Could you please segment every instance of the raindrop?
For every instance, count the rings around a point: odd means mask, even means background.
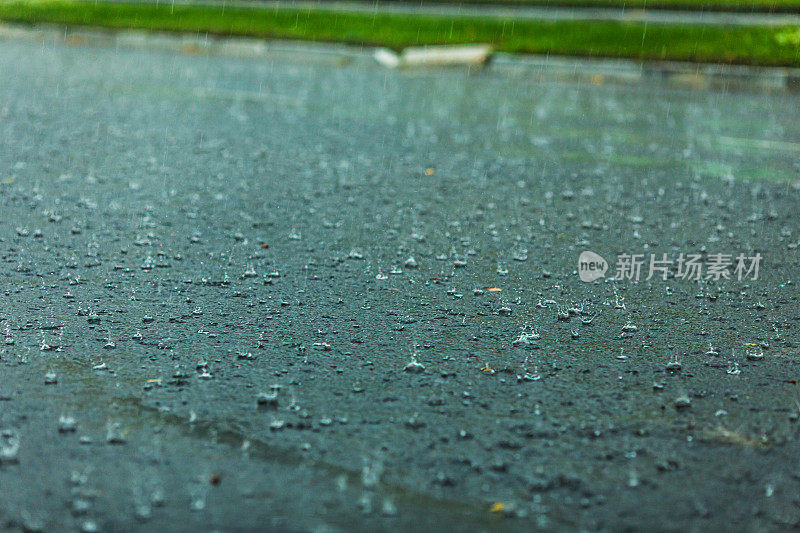
[[[58,428],[59,433],[71,433],[76,431],[77,424],[75,418],[69,415],[63,415],[63,414],[59,417]]]
[[[372,495],[368,493],[363,493],[361,497],[359,498],[358,502],[358,506],[361,510],[364,515],[369,515],[372,511]]]
[[[86,499],[78,497],[73,500],[71,504],[71,511],[73,515],[78,516],[84,515],[90,511],[91,507],[91,502]]]
[[[363,459],[362,473],[361,478],[363,486],[369,488],[377,486],[383,473],[384,466],[382,460],[376,457],[369,457],[365,456]]]
[[[395,505],[391,499],[387,497],[383,501],[381,509],[381,513],[383,516],[390,517],[397,515],[397,509]]]
[[[150,496],[150,500],[155,507],[159,507],[163,506],[165,502],[165,498],[163,489],[159,486],[154,488]]]
[[[677,397],[674,401],[674,405],[676,409],[684,409],[690,407],[691,403],[691,399],[684,393]]]
[[[629,322],[624,325],[622,329],[623,333],[633,333],[637,331],[638,330],[637,326],[633,325],[633,324]]]
[[[22,512],[22,529],[27,533],[39,533],[45,531],[45,518],[41,509],[35,510],[32,514],[29,510],[25,509]]]
[[[417,361],[416,354],[412,352],[411,357],[411,361],[404,367],[404,371],[409,373],[418,374],[422,373],[425,369],[424,365]]]
[[[540,339],[540,334],[533,328],[528,329],[527,327],[522,330],[519,337],[511,342],[515,346],[524,346],[537,347],[535,341]]]
[[[99,530],[99,526],[94,520],[88,519],[81,522],[81,533],[95,533]]]
[[[764,358],[764,354],[763,350],[759,352],[748,350],[746,354],[746,358],[749,360],[754,361],[758,361],[763,359]]]
[[[20,447],[20,441],[16,431],[12,429],[4,429],[0,431],[0,465],[6,463],[14,463],[18,461],[18,454]]]
[[[682,365],[677,356],[672,356],[669,362],[665,365],[665,369],[669,372],[674,373],[681,371]]]
[[[257,394],[256,400],[259,407],[266,408],[277,408],[279,403],[278,398],[277,392],[268,393],[262,392]]]
[[[415,430],[420,429],[426,426],[425,422],[419,419],[419,414],[414,412],[414,415],[406,421],[406,426],[411,429]]]
[[[530,382],[537,381],[541,380],[541,376],[539,372],[537,367],[534,367],[533,372],[526,372],[522,375],[517,375],[517,382]]]
[[[144,499],[135,498],[134,507],[134,511],[137,518],[144,521],[149,519],[152,515],[152,507],[148,501]]]
[[[208,489],[201,477],[190,486],[190,509],[195,512],[199,512],[205,510],[206,506],[206,500]]]
[[[110,444],[124,444],[126,441],[120,423],[112,421],[108,421],[106,425],[106,442]]]
[[[524,248],[519,248],[515,250],[514,251],[512,256],[513,260],[521,262],[527,261],[528,257],[528,250]]]

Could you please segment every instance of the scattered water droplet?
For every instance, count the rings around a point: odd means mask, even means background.
[[[119,422],[112,421],[108,421],[106,425],[106,442],[110,444],[124,444],[126,441],[121,426]]]
[[[77,425],[75,418],[69,415],[63,415],[63,414],[59,417],[58,428],[59,433],[70,433],[76,431]]]
[[[754,361],[758,361],[763,359],[764,358],[764,354],[763,350],[758,352],[754,350],[748,350],[746,354],[746,358],[749,360]]]
[[[404,371],[409,373],[418,374],[422,373],[425,369],[424,365],[420,363],[413,357],[412,360],[404,367]]]
[[[277,392],[269,393],[262,392],[257,394],[256,400],[259,407],[268,408],[277,408],[279,404]]]
[[[18,461],[18,454],[20,447],[20,440],[16,431],[12,429],[4,429],[0,431],[0,464],[9,463],[14,463]]]
[[[675,409],[684,409],[690,407],[691,403],[689,396],[684,393],[677,397],[674,402]]]
[[[387,497],[388,498],[384,498],[381,508],[381,515],[388,517],[392,517],[397,515],[397,509],[395,505],[391,499]]]

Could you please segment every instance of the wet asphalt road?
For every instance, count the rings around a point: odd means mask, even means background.
[[[793,96],[562,84],[536,76],[508,78],[466,71],[387,71],[376,68],[152,54],[2,41],[0,48],[0,330],[0,530],[171,530],[536,529],[782,530],[800,524],[798,300],[800,111]],[[697,283],[678,279],[581,283],[576,272],[578,254],[588,248],[613,261],[618,253],[762,253],[760,279]]]

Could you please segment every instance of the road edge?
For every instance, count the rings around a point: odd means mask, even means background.
[[[494,53],[484,66],[469,65],[461,67],[499,73],[511,77],[535,77],[542,81],[562,81],[600,85],[632,85],[659,82],[676,89],[741,91],[779,93],[800,93],[800,69],[784,67],[758,67],[735,65],[645,61],[622,59]],[[189,55],[257,58],[309,63],[324,63],[342,66],[355,65],[380,67],[374,56],[378,48],[306,41],[270,40],[241,37],[224,37],[202,34],[151,32],[140,30],[118,30],[102,28],[72,27],[46,24],[36,25],[13,24],[0,21],[0,40],[28,41],[75,46],[97,46]]]

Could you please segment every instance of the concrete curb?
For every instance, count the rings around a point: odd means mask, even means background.
[[[547,80],[597,84],[628,85],[643,83],[662,83],[674,88],[698,90],[723,90],[780,93],[800,93],[800,69],[752,67],[747,66],[672,62],[642,62],[620,59],[601,59],[495,53],[484,67],[471,64],[458,54],[453,64],[514,77],[536,77]],[[72,28],[50,25],[31,26],[0,23],[0,39],[120,48],[168,53],[269,59],[305,63],[319,63],[335,65],[384,66],[407,68],[440,68],[449,64],[445,61],[416,61],[391,65],[380,59],[392,52],[381,53],[383,49],[367,48],[349,45],[312,42],[271,40],[191,34],[153,33],[136,30],[121,30],[86,28]],[[419,49],[412,53],[419,56]],[[441,47],[435,47],[438,55]]]
[[[476,44],[472,45],[435,46],[417,47],[408,47],[399,54],[384,48],[379,48],[374,51],[373,57],[378,63],[387,68],[408,67],[412,68],[425,67],[472,66],[482,66],[488,62],[492,52],[492,46],[484,44]]]
[[[344,65],[359,62],[373,64],[372,50],[346,45],[300,41],[267,40],[241,37],[222,37],[209,35],[151,32],[139,30],[117,30],[101,28],[66,27],[51,25],[26,26],[0,22],[0,39],[80,46],[94,46],[191,55],[255,58]]]
[[[491,65],[492,69],[513,76],[541,75],[558,80],[598,84],[634,84],[642,82],[661,83],[676,88],[700,90],[718,90],[781,93],[800,93],[800,69],[756,67],[734,65],[686,63],[682,62],[642,62],[620,59],[602,59],[514,55],[510,54],[494,54]]]

